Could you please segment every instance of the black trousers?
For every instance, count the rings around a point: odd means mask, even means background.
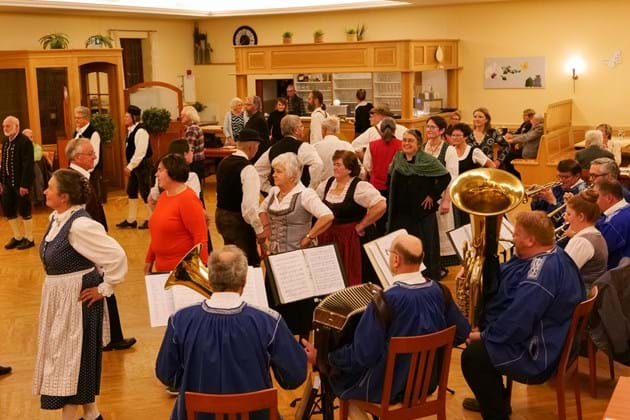
[[[229,211],[217,207],[215,214],[215,220],[218,232],[222,235],[225,245],[234,245],[240,248],[246,254],[248,261],[248,265],[256,267],[260,266],[260,258],[254,229],[245,221],[240,213]]]
[[[522,159],[522,148],[516,149],[513,144],[503,163],[504,169],[514,175],[519,179],[521,179],[521,175],[519,171],[518,171],[511,162],[515,159]]]
[[[111,342],[116,343],[122,341],[124,338],[117,305],[115,294],[110,295],[112,296],[106,298],[106,300],[109,316],[110,328]]]
[[[500,420],[509,419],[509,404],[507,400],[507,393],[503,383],[503,378],[500,372],[493,366],[486,349],[482,341],[477,341],[470,344],[463,352],[461,358],[461,368],[467,383],[473,392],[481,408],[481,413],[484,420]]]
[[[190,165],[190,170],[195,173],[196,173],[199,179],[201,188],[200,194],[200,198],[203,203],[204,199],[204,194],[205,172],[205,160],[199,160],[197,161],[193,161]]]
[[[10,220],[17,218],[18,214],[24,219],[27,220],[32,218],[32,207],[29,193],[23,196],[19,195],[19,186],[15,188],[6,184],[3,185],[2,200],[2,207],[5,217]]]
[[[129,198],[137,200],[139,193],[145,203],[147,203],[149,193],[152,186],[153,176],[153,165],[150,158],[145,158],[135,169],[131,171],[128,182],[126,191]]]

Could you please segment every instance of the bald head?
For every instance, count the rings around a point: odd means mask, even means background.
[[[418,272],[423,258],[423,248],[421,240],[413,235],[404,234],[397,237],[391,245],[390,260],[390,267],[394,274],[398,274],[410,272]]]

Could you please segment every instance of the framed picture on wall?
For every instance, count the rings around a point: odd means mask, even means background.
[[[484,88],[488,89],[515,88],[545,88],[545,69],[546,61],[545,57],[491,57],[484,60]]]

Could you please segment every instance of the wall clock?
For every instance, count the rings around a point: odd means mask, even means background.
[[[234,31],[233,40],[233,45],[256,45],[258,40],[257,41],[257,36],[255,31],[251,27],[247,26],[241,26]]]

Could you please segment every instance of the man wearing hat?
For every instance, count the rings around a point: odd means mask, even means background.
[[[225,245],[232,244],[238,246],[247,256],[249,266],[260,266],[260,259],[257,248],[257,240],[263,242],[270,234],[269,226],[264,227],[259,217],[259,200],[260,182],[258,174],[250,160],[255,156],[262,141],[257,131],[245,127],[240,133],[237,139],[237,150],[230,156],[222,160],[217,169],[217,206],[215,218],[218,232],[222,235]]]
[[[125,169],[125,175],[129,177],[127,187],[128,203],[128,214],[127,219],[115,225],[119,228],[129,228],[148,229],[148,221],[151,215],[151,210],[147,203],[148,196],[150,191],[153,166],[151,158],[152,152],[148,133],[140,123],[141,109],[135,105],[130,105],[124,118],[124,123],[128,131],[125,153],[128,164]],[[146,206],[148,215],[145,221],[138,226],[137,222],[138,194],[139,192]]]

